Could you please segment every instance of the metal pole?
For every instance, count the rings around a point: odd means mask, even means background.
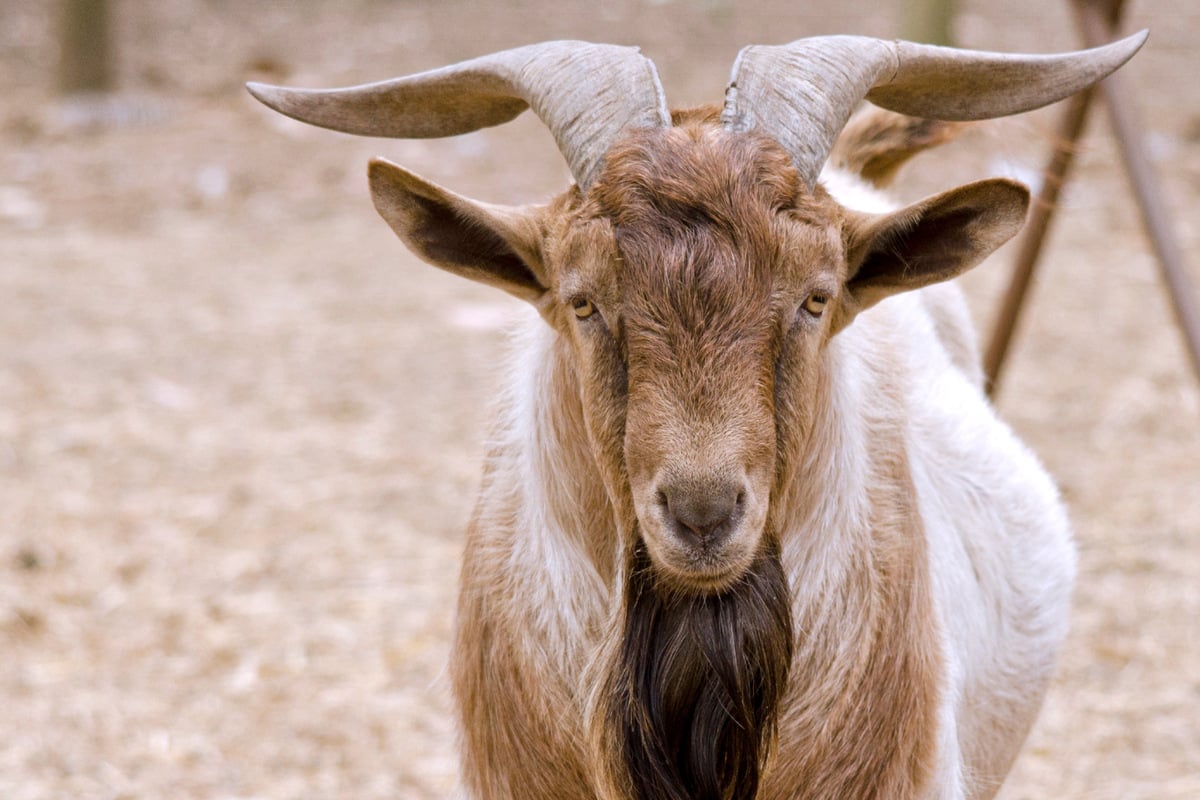
[[[947,46],[953,44],[952,22],[956,10],[957,0],[907,0],[904,4],[901,31],[902,38],[912,41]]]
[[[1019,243],[1009,287],[1001,303],[984,356],[984,370],[988,395],[995,395],[1014,331],[1018,323],[1043,245],[1056,209],[1059,195],[1069,173],[1094,95],[1094,90],[1090,89],[1070,98],[1066,112],[1056,133],[1054,150],[1043,172],[1043,183],[1033,203],[1029,218]]]
[[[1193,369],[1200,379],[1200,312],[1194,299],[1195,293],[1180,251],[1167,220],[1166,207],[1142,145],[1142,137],[1123,78],[1114,74],[1099,84],[1125,168],[1137,198],[1143,222],[1158,260]],[[1033,207],[1027,229],[1021,241],[1009,287],[1001,305],[983,361],[989,394],[994,395],[1052,217],[1055,203],[1067,176],[1096,88],[1072,99],[1060,124],[1055,149],[1046,169],[1046,178]],[[1078,27],[1088,47],[1104,44],[1116,34],[1125,0],[1070,0]]]
[[[107,0],[61,0],[60,5],[60,52],[59,79],[61,92],[68,94],[83,92],[103,92],[113,87],[113,74],[110,41],[109,9]]]
[[[1132,109],[1132,98],[1121,75],[1113,75],[1100,84],[1111,125],[1114,131],[1126,171],[1136,196],[1144,227],[1153,247],[1168,289],[1175,316],[1184,336],[1184,342],[1197,378],[1200,378],[1200,310],[1196,306],[1195,293],[1182,254],[1168,222],[1167,208],[1144,149],[1142,132]],[[1103,45],[1115,31],[1105,18],[1099,4],[1093,0],[1076,0],[1073,4],[1080,29],[1088,46]]]

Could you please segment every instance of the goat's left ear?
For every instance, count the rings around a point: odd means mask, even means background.
[[[458,195],[383,159],[374,159],[369,166],[369,180],[372,199],[378,212],[412,251],[427,262],[463,277],[497,287],[519,298],[535,304],[545,295],[547,283],[541,253],[543,207],[509,207],[486,204]]]
[[[1007,179],[990,179],[962,186],[885,215],[850,214],[844,230],[849,271],[845,309],[848,313],[843,325],[855,314],[894,294],[951,279],[976,265],[1018,232],[1023,224],[1029,203],[1029,191],[1025,186]]]

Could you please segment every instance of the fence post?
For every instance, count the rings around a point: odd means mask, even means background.
[[[953,41],[952,21],[955,14],[957,0],[905,0],[901,30],[901,37],[909,41],[946,46],[952,45]]]
[[[108,0],[62,0],[60,7],[60,42],[59,89],[64,94],[110,91],[113,87],[114,79],[110,41],[109,10]]]

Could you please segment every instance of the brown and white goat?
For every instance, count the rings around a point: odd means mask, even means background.
[[[1026,189],[1007,180],[981,180],[896,211],[845,173],[821,168],[853,108],[864,97],[897,112],[940,119],[978,119],[1023,111],[1059,99],[1107,75],[1137,51],[1144,34],[1097,50],[1059,56],[1007,56],[850,37],[824,37],[741,52],[722,109],[669,113],[652,64],[632,49],[565,41],[532,46],[393,81],[326,92],[250,86],[268,106],[314,124],[361,134],[406,137],[450,135],[504,122],[531,106],[553,132],[578,183],[544,207],[497,207],[462,198],[383,160],[371,162],[370,187],[379,212],[416,253],[437,266],[508,291],[537,308],[520,335],[466,545],[451,672],[461,722],[463,793],[482,800],[747,800],[751,798],[988,798],[998,790],[1038,710],[1064,630],[1075,557],[1056,490],[1036,460],[996,418],[981,392],[974,342],[957,289],[939,284],[975,265],[1020,228],[1029,198]],[[865,136],[845,146],[866,173]],[[885,150],[878,173],[915,141]]]

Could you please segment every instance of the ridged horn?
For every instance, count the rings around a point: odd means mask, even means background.
[[[554,41],[512,49],[411,76],[340,89],[320,90],[295,89],[248,82],[248,91],[268,107],[303,122],[352,134],[398,138],[433,138],[457,135],[507,122],[529,108],[549,127],[578,184],[585,189],[591,184],[610,145],[628,128],[670,126],[670,116],[654,64],[635,48],[570,41]]]
[[[742,49],[733,67],[722,117],[725,128],[737,131],[758,130],[777,140],[791,155],[807,184],[812,188],[835,139],[856,106],[864,98],[885,108],[909,115],[951,121],[978,120],[1029,111],[1064,98],[1099,81],[1128,61],[1143,45],[1149,33],[1145,30],[1112,43],[1088,50],[1052,55],[1007,54],[965,50],[856,36],[813,37],[778,46],[751,46]]]

